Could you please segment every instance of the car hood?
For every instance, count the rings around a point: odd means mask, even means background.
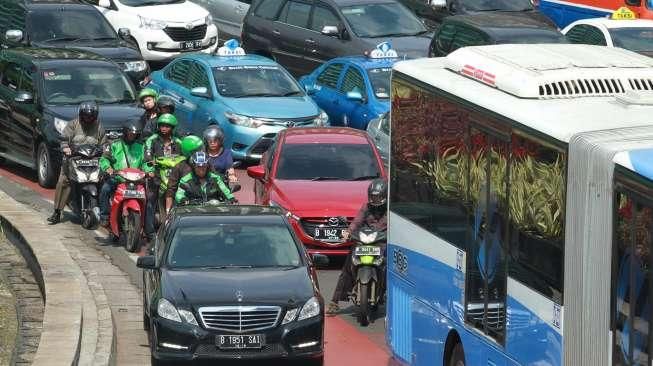
[[[518,17],[522,17],[533,20],[537,22],[543,23],[552,27],[558,29],[557,25],[553,21],[553,20],[538,10],[532,9],[533,10],[517,11],[470,11],[465,14],[486,14],[491,13],[508,15]]]
[[[176,23],[187,22],[192,22],[205,19],[209,12],[202,7],[190,1],[186,1],[180,3],[166,4],[147,6],[130,7],[128,8],[131,12],[149,19]]]
[[[101,121],[102,125],[105,130],[113,130],[120,129],[126,120],[132,117],[139,117],[143,114],[143,110],[138,107],[136,103],[130,104],[118,104],[114,105],[104,104],[100,104],[99,120]],[[47,111],[56,117],[66,120],[72,120],[78,117],[78,105],[71,105],[53,106],[51,105],[47,107]]]
[[[164,286],[162,296],[175,301],[177,306],[185,305],[197,308],[202,306],[225,305],[271,305],[300,304],[313,296],[314,292],[306,267],[300,267],[295,269],[286,270],[252,269],[181,270],[163,270],[161,279]],[[238,302],[236,294],[239,290],[242,297],[242,302]]]
[[[400,58],[416,58],[427,57],[430,42],[433,36],[433,32],[429,32],[422,35],[416,36],[392,37],[370,38],[362,38],[366,45],[366,49],[374,49],[379,44],[383,42],[389,41]]]
[[[45,48],[53,47],[62,48],[67,48],[87,51],[92,52],[109,59],[116,61],[128,61],[141,60],[142,58],[140,52],[133,48],[127,46],[123,43],[118,41],[87,41],[74,42],[74,44],[68,43],[58,43],[54,44],[45,42],[33,42],[34,47]]]
[[[367,189],[370,183],[369,181],[319,181],[295,180],[275,180],[269,198],[299,217],[329,217],[338,216],[355,217],[361,207],[367,200]]]
[[[253,117],[270,118],[300,118],[317,116],[319,110],[316,104],[307,96],[301,97],[265,97],[243,98],[226,98],[225,102],[227,106],[232,112]]]

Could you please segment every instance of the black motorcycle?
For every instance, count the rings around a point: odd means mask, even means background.
[[[100,171],[99,160],[103,152],[102,146],[89,144],[87,145],[80,145],[71,147],[71,155],[68,159],[68,172],[67,172],[71,187],[71,192],[69,206],[75,215],[80,218],[81,224],[85,229],[92,229],[99,223],[100,213],[98,202],[99,195]]]
[[[354,244],[352,255],[353,274],[355,279],[354,285],[351,296],[351,301],[358,306],[358,321],[360,325],[365,326],[369,324],[372,312],[375,312],[384,295],[385,287],[385,251],[387,238],[385,230],[380,231],[368,227],[364,227],[352,233],[352,237]]]

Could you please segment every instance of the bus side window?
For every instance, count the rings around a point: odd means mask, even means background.
[[[566,187],[566,157],[564,153],[528,138],[513,133],[511,150],[509,199],[510,235],[510,275],[524,284],[561,304],[563,288],[565,197]]]

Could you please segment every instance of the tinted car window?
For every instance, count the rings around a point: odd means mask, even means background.
[[[3,71],[2,78],[2,85],[12,90],[17,90],[19,86],[21,73],[22,71],[20,65],[13,63],[8,63]]]
[[[101,103],[132,102],[135,100],[134,91],[125,76],[117,68],[109,67],[83,66],[62,66],[55,69],[48,69],[42,70],[45,101],[49,104],[63,105],[76,104],[86,100],[95,100]]]
[[[318,84],[336,89],[340,74],[344,67],[344,64],[339,63],[335,63],[330,65],[322,71],[322,73],[318,76],[317,80]]]
[[[39,11],[30,13],[28,19],[28,27],[30,40],[40,42],[44,41],[55,42],[58,40],[64,40],[69,41],[77,39],[115,39],[116,35],[113,29],[105,19],[99,12],[94,10],[90,11]]]
[[[182,85],[184,84],[191,65],[191,62],[187,60],[182,60],[172,64],[166,71],[165,74],[166,78],[172,81]]]
[[[254,15],[266,19],[271,20],[275,19],[278,13],[281,6],[284,2],[284,0],[265,0],[260,2],[259,6],[255,9]]]
[[[566,36],[571,43],[585,44],[596,45],[608,45],[603,34],[598,28],[588,25],[582,24],[573,27],[567,34]]]
[[[183,226],[177,229],[171,241],[166,264],[174,268],[186,268],[234,266],[259,267],[295,267],[301,265],[301,257],[296,244],[288,228],[281,224],[239,224],[235,223],[223,224],[216,223],[212,225]]]
[[[456,33],[456,26],[452,24],[444,24],[441,28],[437,34],[436,39],[436,46],[440,52],[445,53],[449,53],[451,48],[454,37]]]
[[[374,154],[369,144],[333,144],[322,143],[318,144],[287,144],[282,147],[276,174],[276,179],[301,180],[352,180],[380,176],[380,171]]]
[[[424,26],[415,15],[402,5],[398,3],[376,3],[342,7],[341,11],[356,35],[360,37],[368,37],[399,36],[416,35],[427,31]]]
[[[370,81],[372,85],[373,91],[375,96],[380,99],[386,99],[390,98],[390,84],[391,74],[392,68],[376,68],[367,70],[368,76]]]
[[[481,45],[487,44],[487,41],[482,33],[474,29],[468,27],[464,27],[459,26],[453,40],[451,50],[449,51],[453,51],[459,48],[463,47]]]
[[[533,7],[530,0],[486,0],[482,1],[472,0],[462,2],[464,7],[469,11],[488,11],[492,10],[494,11],[498,10],[511,11],[521,11],[533,9]]]
[[[609,31],[613,40],[614,46],[619,47],[633,51],[653,51],[653,27],[651,28],[619,28],[609,29]]]
[[[269,96],[271,97],[304,95],[296,81],[289,76],[287,72],[278,66],[268,66],[256,65],[248,66],[244,65],[242,66],[222,67],[214,68],[213,73],[219,94],[226,97],[240,98],[249,97],[264,97]]]
[[[193,62],[189,69],[188,78],[186,82],[186,86],[191,89],[198,87],[204,87],[208,89],[210,86],[208,77],[204,69],[201,65]]]
[[[307,28],[311,9],[311,5],[306,3],[299,2],[293,1],[288,1],[285,5],[280,14],[278,20],[281,22],[300,27]]]
[[[365,86],[364,79],[362,75],[358,70],[353,67],[349,67],[345,75],[340,88],[340,91],[344,93],[355,91],[360,93],[365,97]]]
[[[335,15],[333,11],[322,6],[318,6],[314,8],[311,26],[311,29],[320,32],[324,26],[338,26],[340,22],[339,18]]]

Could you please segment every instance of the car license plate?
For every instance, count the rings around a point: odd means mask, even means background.
[[[125,190],[124,193],[124,198],[139,198],[137,199],[145,198],[145,194],[143,191],[133,190]]]
[[[223,349],[258,349],[262,348],[265,344],[265,335],[258,334],[260,335],[218,335],[216,338],[216,344],[218,348]]]
[[[342,235],[342,229],[326,228],[321,228],[317,227],[319,228],[315,228],[313,237],[314,239],[328,242],[343,242]]]
[[[355,256],[380,256],[381,254],[381,248],[377,246],[359,246],[354,249],[354,252]]]
[[[77,160],[76,162],[77,166],[84,167],[94,167],[99,165],[99,161],[97,160]]]
[[[180,49],[183,50],[189,50],[198,49],[202,47],[202,40],[198,40],[194,41],[189,41],[181,42],[180,45]]]

